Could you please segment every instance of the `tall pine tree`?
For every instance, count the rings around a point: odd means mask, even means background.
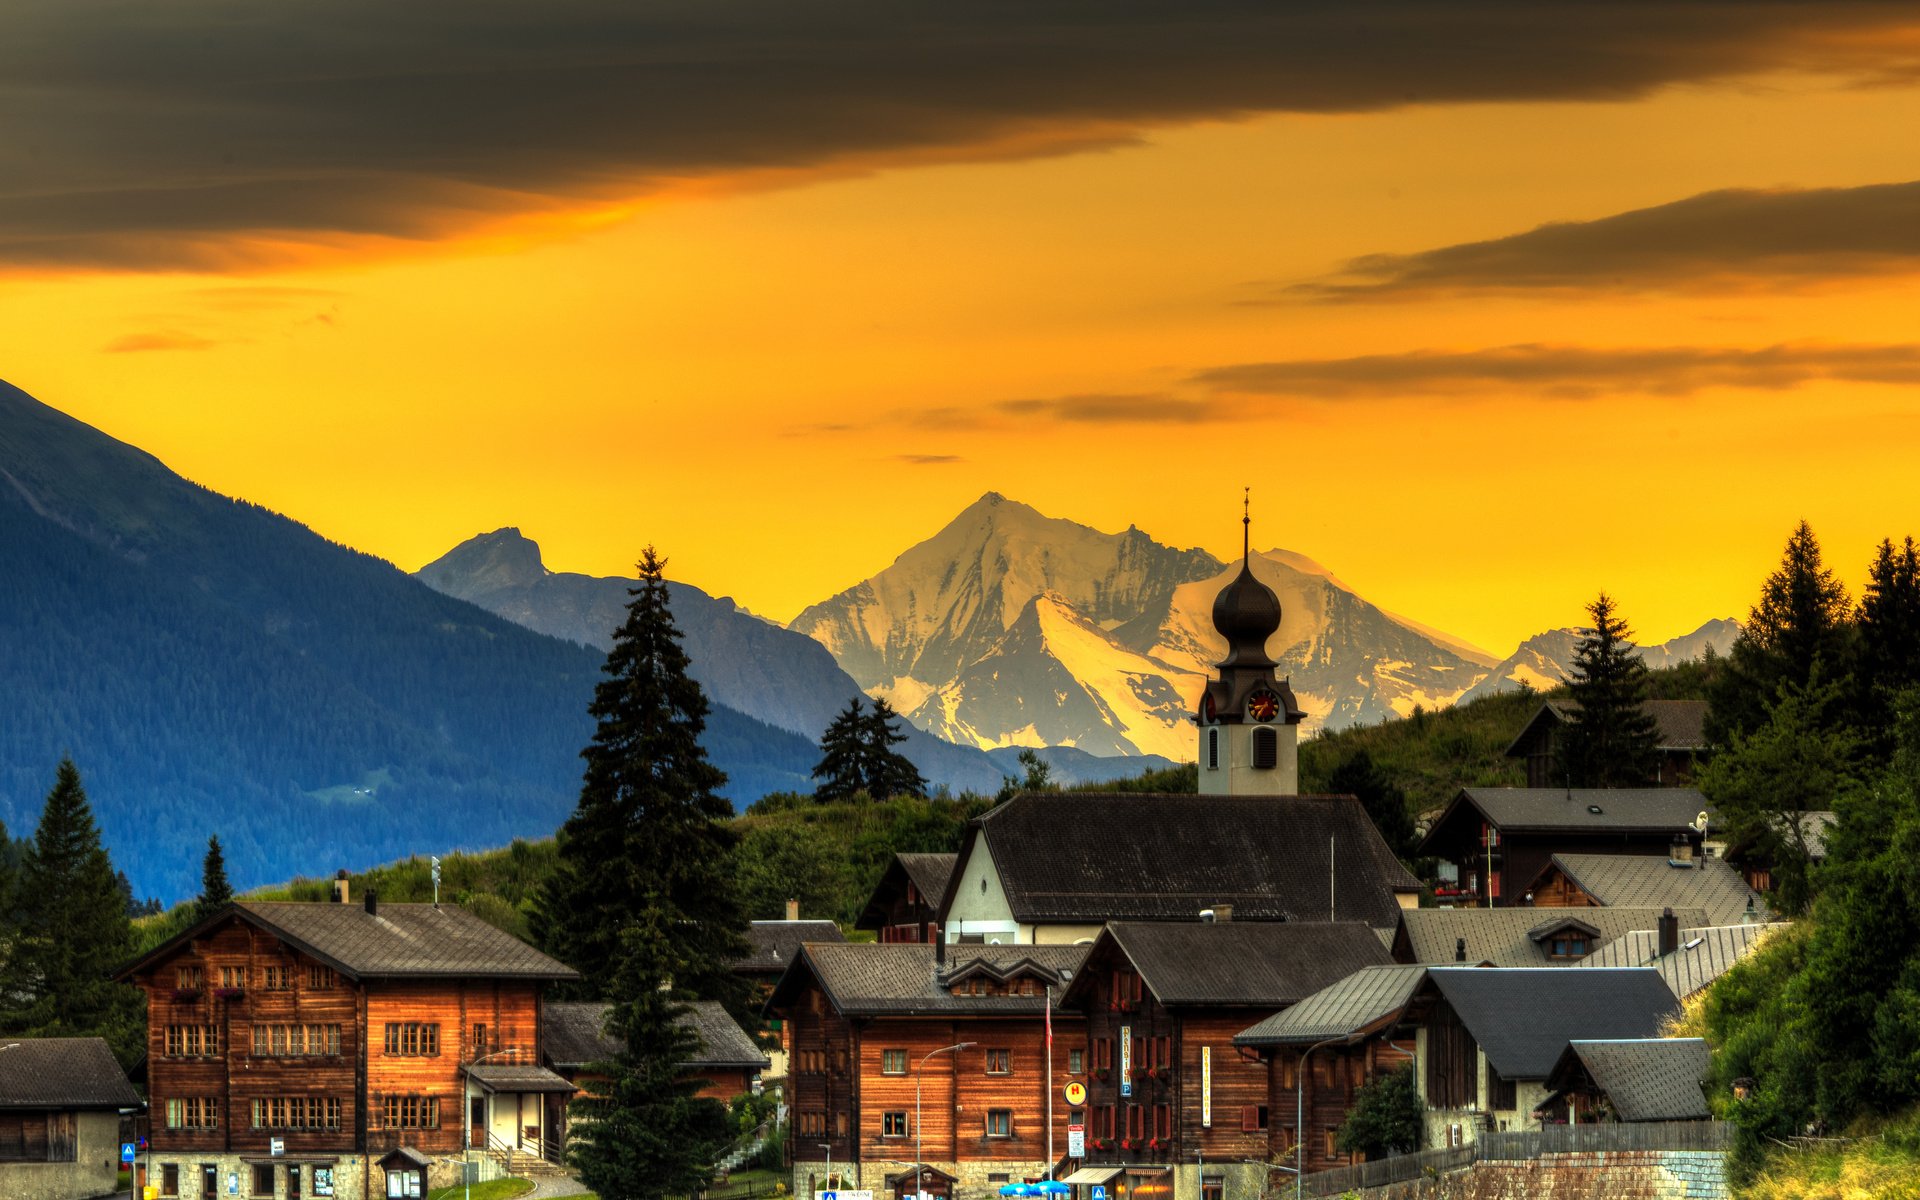
[[[78,770],[70,760],[61,761],[32,842],[19,869],[15,897],[19,919],[0,980],[0,1033],[27,1036],[102,1036],[123,1062],[131,1062],[144,1043],[139,992],[109,978],[109,972],[129,956],[133,943],[127,905],[94,821]]]
[[[835,716],[822,736],[822,758],[812,772],[812,778],[821,781],[815,786],[814,798],[822,803],[848,799],[865,786],[865,739],[866,721],[860,697],[856,696],[850,700],[847,708]]]
[[[1631,643],[1631,630],[1617,612],[1611,598],[1602,592],[1587,610],[1593,624],[1577,647],[1569,683],[1570,697],[1576,706],[1560,739],[1561,766],[1570,787],[1635,787],[1652,783],[1658,775],[1658,728],[1644,707],[1648,691],[1648,669]]]
[[[1858,617],[1859,649],[1855,685],[1860,694],[1858,702],[1864,728],[1889,731],[1894,721],[1894,698],[1905,689],[1920,686],[1920,552],[1910,536],[1897,549],[1889,539],[1882,542],[1872,562]]]
[[[1708,739],[1721,746],[1729,743],[1734,733],[1750,732],[1767,723],[1772,702],[1784,687],[1805,692],[1846,670],[1853,632],[1850,600],[1844,587],[1824,564],[1817,538],[1804,520],[1787,540],[1779,567],[1764,581],[1759,602],[1754,606],[1721,671],[1709,687]],[[1845,716],[1836,708],[1827,718],[1836,722]]]
[[[1338,795],[1350,794],[1359,799],[1389,848],[1399,857],[1410,858],[1419,841],[1405,792],[1379,767],[1365,749],[1359,749],[1341,762],[1327,777],[1325,791]]]
[[[708,762],[700,740],[709,706],[699,686],[687,673],[688,659],[670,611],[663,561],[649,545],[639,563],[639,580],[604,666],[590,709],[598,725],[583,755],[586,765],[580,799],[558,834],[559,862],[537,897],[532,926],[543,948],[582,973],[581,994],[596,999],[612,998],[622,967],[625,933],[636,921],[653,921],[666,941],[665,957],[678,964],[672,982],[677,995],[722,1001],[738,1016],[747,1016],[747,986],[729,965],[747,953],[744,916],[734,886],[732,805],[717,793],[726,776]]]
[[[894,746],[907,740],[907,736],[899,727],[899,717],[884,698],[873,700],[873,709],[864,722],[864,774],[866,791],[876,799],[887,799],[896,796],[924,796],[928,788],[925,779],[911,761],[894,750]]]
[[[208,848],[203,859],[203,886],[197,902],[197,918],[204,919],[231,902],[234,894],[227,877],[223,851],[217,834],[209,837]]]

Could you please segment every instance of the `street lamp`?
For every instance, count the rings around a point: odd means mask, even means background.
[[[1316,1042],[1301,1055],[1296,1081],[1296,1158],[1295,1171],[1296,1181],[1295,1198],[1299,1200],[1303,1194],[1305,1133],[1303,1097],[1309,1057],[1314,1050],[1347,1040],[1344,1035]]]
[[[463,1191],[468,1200],[471,1194],[471,1068],[493,1057],[511,1053],[517,1055],[520,1049],[516,1046],[492,1052],[475,1059],[462,1067],[465,1084],[462,1096],[463,1120]]]
[[[924,1165],[922,1139],[922,1074],[924,1066],[933,1057],[940,1054],[954,1052],[975,1046],[975,1042],[963,1042],[930,1051],[920,1059],[915,1070],[916,1095],[915,1122],[916,1159],[914,1180],[916,1200],[921,1200],[925,1193],[924,1184]]]
[[[831,1173],[831,1142],[827,1143],[817,1143],[816,1145],[822,1148],[826,1151],[824,1174],[824,1190],[838,1190],[833,1188]]]

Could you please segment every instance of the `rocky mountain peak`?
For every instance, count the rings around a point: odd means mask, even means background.
[[[522,535],[520,528],[508,526],[464,541],[419,571],[417,576],[436,590],[466,599],[506,589],[528,586],[547,575],[538,544]]]

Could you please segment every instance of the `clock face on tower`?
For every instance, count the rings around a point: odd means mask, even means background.
[[[1216,707],[1213,695],[1209,692],[1203,694],[1201,705],[1202,723],[1211,724],[1216,721]]]
[[[1277,696],[1269,690],[1261,689],[1253,694],[1248,701],[1247,712],[1252,719],[1259,722],[1270,722],[1279,715],[1279,702]]]

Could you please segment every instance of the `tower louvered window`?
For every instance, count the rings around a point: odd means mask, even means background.
[[[1278,740],[1277,732],[1273,728],[1261,727],[1253,730],[1252,749],[1252,765],[1257,769],[1273,769],[1277,767],[1278,752],[1277,748]]]

